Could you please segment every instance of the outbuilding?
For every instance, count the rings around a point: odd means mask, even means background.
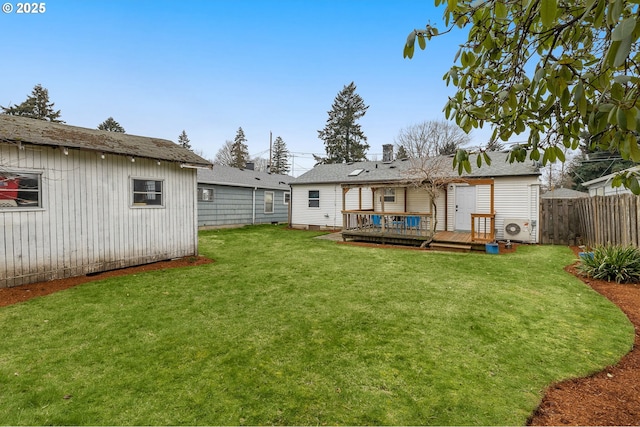
[[[14,116],[0,115],[0,242],[0,287],[7,287],[98,272],[198,254],[197,217],[197,168],[211,168],[212,164],[190,151],[168,140],[84,128]]]

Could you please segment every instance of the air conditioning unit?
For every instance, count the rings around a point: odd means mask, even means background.
[[[531,230],[530,221],[526,219],[504,219],[504,239],[508,240],[524,242],[531,242]]]

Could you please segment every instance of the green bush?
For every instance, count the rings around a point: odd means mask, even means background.
[[[595,279],[614,281],[618,283],[635,283],[640,282],[640,250],[632,246],[625,247],[609,245],[596,247],[592,252],[586,252],[581,255],[580,264],[578,268],[580,272]]]

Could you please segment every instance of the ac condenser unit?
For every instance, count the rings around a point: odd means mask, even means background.
[[[504,224],[504,239],[523,242],[531,242],[531,237],[530,230],[531,232],[530,224],[529,220],[525,219],[505,219]]]

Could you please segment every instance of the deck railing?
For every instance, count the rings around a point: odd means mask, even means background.
[[[421,212],[384,212],[347,210],[343,212],[343,231],[370,233],[380,233],[392,235],[398,235],[422,237],[429,237],[432,233],[432,214]]]
[[[472,242],[493,242],[495,239],[495,213],[491,214],[487,214],[471,213],[472,231],[472,237],[471,235]]]

